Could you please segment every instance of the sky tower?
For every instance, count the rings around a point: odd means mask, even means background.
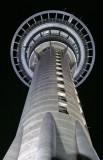
[[[24,107],[24,109],[21,118],[16,135],[7,153],[4,158],[4,160],[50,160],[54,159],[67,160],[85,160],[83,159],[92,160],[99,160],[91,141],[80,101],[78,95],[76,88],[82,83],[83,83],[90,73],[94,63],[95,57],[95,48],[93,39],[91,34],[88,29],[83,22],[74,16],[68,13],[62,11],[52,10],[44,11],[33,15],[23,22],[17,30],[13,38],[11,46],[11,61],[14,69],[17,75],[21,80],[24,84],[30,87]]]

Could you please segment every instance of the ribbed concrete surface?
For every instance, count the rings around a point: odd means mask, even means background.
[[[37,152],[36,156],[36,160],[47,160],[52,158],[50,157],[56,157],[56,133],[55,122],[53,117],[51,113],[50,112],[46,112],[44,115],[43,120],[41,124],[41,128],[39,136],[39,140]]]
[[[80,112],[80,106],[73,82],[68,63],[69,60],[67,55],[63,55],[57,50],[52,49],[52,54],[50,54],[50,50],[48,48],[48,50],[41,54],[39,61],[36,67],[34,75],[28,94],[24,108],[20,123],[18,129],[17,134],[13,143],[10,150],[9,149],[4,159],[5,160],[36,160],[36,158],[38,151],[39,137],[41,129],[42,120],[45,113],[48,112],[52,113],[53,116],[55,121],[56,131],[56,156],[59,157],[64,160],[68,160],[68,157],[71,156],[71,160],[76,160],[76,156],[77,150],[75,134],[75,124],[76,120],[78,120],[84,129],[84,131],[88,138],[89,138],[88,132],[85,128],[85,121],[82,114]],[[18,137],[18,135],[22,132],[23,135]],[[51,158],[44,158],[48,160]],[[16,150],[15,148],[17,146],[17,148]],[[65,108],[62,107],[64,106]]]

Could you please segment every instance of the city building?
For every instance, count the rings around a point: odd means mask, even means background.
[[[29,86],[29,91],[27,97],[24,108],[16,135],[7,153],[4,158],[4,160],[50,160],[54,158],[64,160],[74,160],[78,159],[85,160],[83,159],[92,160],[99,160],[91,141],[82,108],[76,88],[86,80],[92,69],[94,63],[95,57],[95,47],[94,42],[92,36],[90,32],[83,22],[77,18],[73,15],[62,11],[53,10],[49,10],[38,13],[32,16],[23,22],[17,30],[13,38],[11,46],[11,59],[13,67],[17,75],[25,85]]]

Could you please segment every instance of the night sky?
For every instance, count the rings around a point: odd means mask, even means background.
[[[1,98],[0,115],[1,121],[0,128],[0,160],[3,158],[11,143],[15,136],[21,115],[25,101],[27,95],[28,89],[18,78],[15,73],[12,67],[10,59],[10,49],[11,41],[15,32],[19,26],[25,19],[38,12],[51,9],[55,9],[65,11],[73,14],[79,18],[82,18],[82,20],[87,26],[91,32],[95,42],[96,50],[96,58],[94,67],[90,75],[87,79],[81,86],[77,88],[83,109],[90,135],[95,149],[101,160],[103,157],[103,132],[102,134],[103,126],[103,96],[102,92],[103,86],[102,84],[103,80],[103,40],[103,8],[101,2],[98,1],[89,3],[91,1],[75,0],[47,0],[49,1],[38,0],[30,1],[32,0],[24,1],[17,1],[10,2],[5,1],[1,6],[1,11],[2,11],[0,23],[1,23],[0,36],[0,54],[1,58],[0,67],[0,75],[1,87],[0,92]]]

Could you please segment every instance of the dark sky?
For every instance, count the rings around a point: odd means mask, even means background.
[[[65,7],[67,12],[71,13],[80,18],[82,17],[82,20],[87,26],[91,32],[95,42],[96,48],[96,58],[94,67],[90,75],[87,79],[78,89],[79,96],[82,104],[84,113],[87,123],[93,144],[101,160],[103,157],[103,132],[102,134],[103,126],[103,96],[102,92],[103,86],[102,87],[103,77],[103,51],[102,53],[103,47],[103,27],[102,23],[103,19],[103,9],[102,5],[100,1],[96,1],[90,2],[92,1],[76,0],[47,0],[49,1],[38,0],[30,1],[32,0],[24,1],[5,1],[1,6],[2,15],[1,13],[1,19],[0,40],[0,57],[1,55],[0,69],[1,93],[0,119],[1,117],[0,132],[0,160],[2,159],[10,145],[15,135],[23,108],[28,90],[28,89],[18,78],[14,72],[11,64],[10,57],[10,47],[12,38],[16,30],[23,21],[30,16],[37,12],[50,9],[65,10]]]

